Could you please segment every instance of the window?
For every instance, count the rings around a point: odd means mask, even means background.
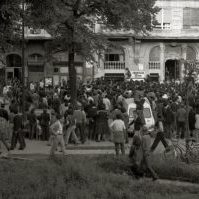
[[[105,61],[120,61],[120,59],[119,54],[105,54]]]
[[[196,27],[198,27],[199,29],[199,8],[187,8],[189,7],[183,9],[183,29],[190,29]]]
[[[171,27],[172,16],[171,12],[171,8],[162,8],[156,16],[157,23],[154,28],[159,29],[170,29]]]
[[[44,66],[39,66],[29,65],[28,68],[29,68],[29,72],[44,72]]]
[[[7,67],[21,67],[22,66],[21,57],[19,55],[13,54],[11,54],[7,56],[6,59]]]
[[[41,34],[41,29],[38,29],[30,28],[30,34]]]
[[[149,55],[149,61],[157,61],[155,62],[160,61],[160,47],[158,46],[156,46],[152,48]]]
[[[59,72],[59,68],[54,68],[54,73],[58,73]]]
[[[186,59],[190,61],[192,61],[196,60],[196,53],[194,49],[188,46],[187,48],[187,52]]]

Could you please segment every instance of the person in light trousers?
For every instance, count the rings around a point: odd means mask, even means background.
[[[61,117],[59,114],[52,113],[51,115],[52,117],[52,122],[53,120],[51,127],[50,125],[50,129],[52,134],[52,144],[50,152],[50,155],[53,156],[55,155],[55,151],[56,151],[59,144],[60,144],[63,155],[65,155],[65,144],[63,136],[63,127],[60,121]]]
[[[116,119],[111,123],[110,127],[113,133],[113,140],[115,144],[116,157],[117,155],[118,157],[120,149],[123,156],[124,154],[125,156],[125,148],[126,132],[126,128],[121,114],[117,114],[116,117]]]

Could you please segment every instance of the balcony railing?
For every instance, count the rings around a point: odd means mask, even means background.
[[[106,61],[108,62],[104,62],[104,69],[107,70],[124,70],[125,68],[125,62],[113,61]]]
[[[160,62],[158,61],[150,61],[149,64],[149,70],[160,70]]]

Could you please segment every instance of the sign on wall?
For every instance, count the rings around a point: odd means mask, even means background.
[[[134,79],[144,79],[145,77],[145,72],[143,71],[131,71],[131,75],[132,73],[131,78]]]

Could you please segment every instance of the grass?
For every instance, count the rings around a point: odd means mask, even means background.
[[[130,172],[128,158],[123,158],[117,159],[112,156],[100,156],[96,157],[82,156],[74,156],[72,157],[68,157],[64,159],[60,158],[56,158],[51,160],[40,160],[32,162],[5,160],[0,162],[0,199],[81,199],[138,199],[160,199],[173,198],[184,199],[190,197],[194,199],[199,197],[199,192],[198,188],[192,187],[183,187],[167,185],[162,185],[156,182],[148,181],[137,181],[130,175],[125,174]],[[160,172],[162,168],[165,168],[160,162],[159,167],[156,163],[156,170]],[[170,166],[168,170],[172,171],[173,166]],[[166,175],[169,175],[169,171],[166,171]],[[186,177],[190,177],[186,172]]]

